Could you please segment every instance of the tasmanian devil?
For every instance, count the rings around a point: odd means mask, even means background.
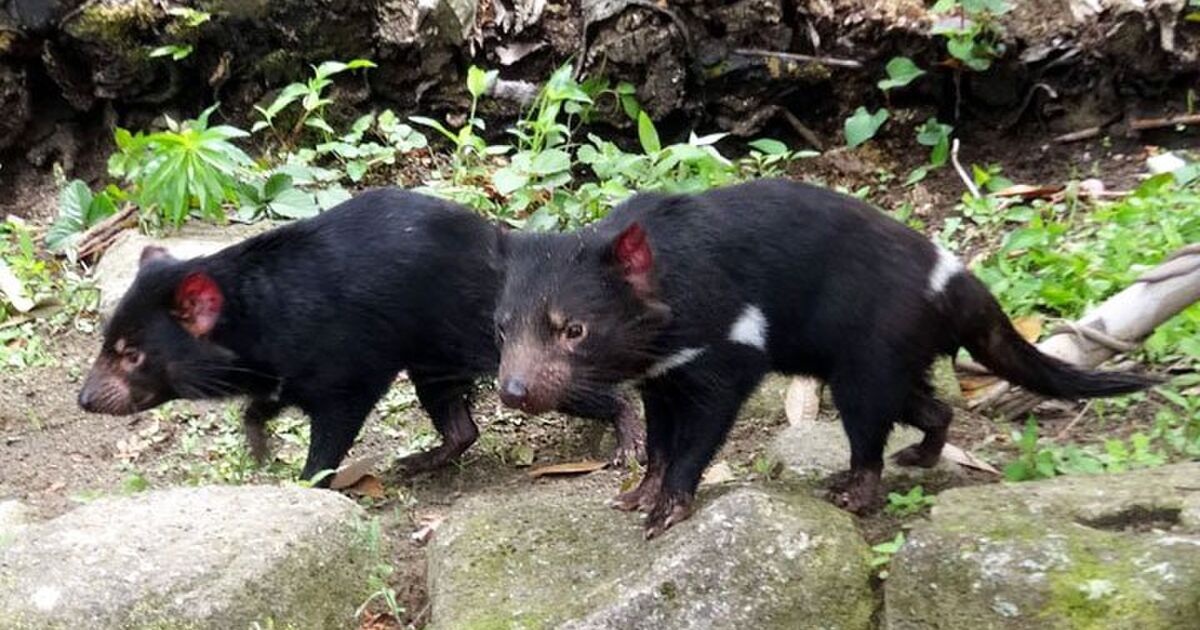
[[[627,380],[639,383],[646,412],[648,469],[639,486],[613,500],[618,509],[647,511],[646,534],[651,538],[687,516],[701,474],[722,443],[741,406],[767,371],[820,376],[829,383],[851,445],[850,473],[834,486],[832,500],[851,511],[864,511],[877,502],[886,438],[897,420],[924,430],[924,440],[898,453],[895,460],[904,465],[931,466],[940,458],[952,410],[934,397],[926,376],[934,357],[965,347],[974,357],[1006,379],[1041,394],[1059,398],[1106,396],[1142,389],[1157,381],[1132,374],[1083,371],[1044,355],[1020,337],[987,289],[953,255],[861,201],[813,186],[778,180],[754,182],[692,196],[636,195],[599,223],[569,235],[523,235],[510,243],[506,281],[495,318],[502,341],[500,386],[503,403],[535,413]]]
[[[260,460],[266,453],[264,425],[286,406],[297,406],[311,418],[311,439],[302,477],[338,467],[371,410],[402,369],[407,369],[419,400],[443,438],[440,447],[402,459],[399,466],[410,471],[431,469],[454,459],[476,440],[478,433],[468,407],[475,379],[495,373],[499,359],[493,323],[494,306],[502,283],[504,231],[468,211],[444,201],[394,188],[366,192],[314,218],[285,225],[202,258],[174,260],[162,248],[148,247],[142,253],[138,275],[106,326],[102,349],[80,393],[78,402],[87,411],[128,415],[176,398],[199,399],[243,395],[249,398],[243,420],[252,453]],[[568,413],[616,423],[620,458],[637,452],[643,438],[633,406],[613,391],[596,388],[581,396],[563,396],[559,408]]]

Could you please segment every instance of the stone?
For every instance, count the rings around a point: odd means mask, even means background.
[[[378,565],[378,546],[356,503],[334,492],[288,487],[213,487],[158,490],[130,497],[100,499],[44,523],[24,527],[16,541],[0,549],[0,627],[8,629],[126,628],[219,629],[261,627],[330,628],[352,627],[355,609],[365,600],[369,574]]]
[[[773,438],[768,448],[769,457],[783,464],[787,474],[809,481],[817,481],[849,468],[850,456],[849,441],[840,422],[816,421],[787,426]],[[899,466],[890,460],[890,456],[899,450],[921,440],[923,433],[911,427],[897,424],[891,433],[886,452],[889,458],[885,462],[884,481],[890,485],[917,484],[939,487],[964,474],[959,466],[943,458],[935,467],[929,469]]]
[[[603,503],[614,489],[589,487],[585,481],[541,483],[506,496],[467,500],[456,506],[437,533],[429,549],[429,588],[433,629],[471,630],[488,628],[653,629],[721,629],[868,628],[877,602],[871,588],[870,553],[849,515],[824,502],[776,488],[731,484],[701,491],[695,514],[653,541],[644,541],[638,516],[612,510]]]
[[[133,230],[124,231],[103,255],[93,271],[93,281],[100,293],[99,313],[104,320],[111,316],[121,298],[132,284],[136,276],[141,253],[146,246],[153,245],[163,246],[174,257],[184,259],[210,254],[268,229],[270,224],[237,225],[215,226],[193,222],[184,225],[178,232],[164,238],[154,238]]]
[[[1194,628],[1200,616],[1200,494],[1195,481],[1200,478],[1200,462],[1118,474],[1068,477],[1038,482],[959,488],[941,493],[929,519],[918,523],[893,561],[885,587],[884,627],[893,630],[980,628]]]
[[[10,499],[8,500],[0,500],[0,549],[13,544],[22,531],[33,521],[33,513],[31,509],[19,501]]]

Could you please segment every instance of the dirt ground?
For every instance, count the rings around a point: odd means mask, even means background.
[[[69,324],[49,335],[50,366],[0,371],[0,497],[19,497],[50,518],[93,496],[197,481],[194,470],[210,462],[197,460],[218,451],[188,447],[196,438],[213,443],[240,434],[221,404],[176,404],[166,413],[146,413],[118,418],[85,414],[75,404],[77,388],[99,343],[99,336]],[[420,623],[426,614],[423,548],[411,535],[439,519],[461,497],[536,483],[527,476],[531,466],[603,458],[612,443],[611,431],[585,422],[554,415],[533,419],[504,409],[485,387],[476,403],[475,414],[482,427],[482,439],[458,465],[410,480],[385,476],[383,498],[363,499],[391,535],[396,571],[391,580],[407,612],[405,622]],[[963,145],[962,163],[1002,164],[1005,176],[1017,183],[1052,184],[1098,175],[1111,191],[1131,188],[1144,164],[1146,140],[1053,145],[1038,131],[992,138],[982,132]],[[854,189],[873,185],[872,200],[886,208],[911,202],[932,231],[964,192],[964,186],[950,166],[934,172],[920,185],[909,189],[881,179],[880,172],[895,172],[901,178],[925,160],[929,149],[886,137],[874,147],[852,153],[836,151],[794,164],[791,176]],[[426,419],[414,404],[394,413],[375,414],[350,459],[379,454],[386,461],[432,432]],[[53,179],[48,172],[21,168],[0,170],[0,187],[9,192],[0,197],[0,211],[43,222],[52,215],[56,204]],[[720,457],[739,471],[749,471],[775,431],[784,421],[781,411],[774,419],[737,426]],[[963,412],[952,429],[952,443],[993,458],[1006,447],[1009,429]],[[890,538],[902,521],[882,515],[860,522],[870,540]],[[591,474],[591,481],[610,485],[616,493],[628,471],[604,470]],[[1042,418],[1052,432],[1077,416],[1077,407]],[[242,480],[279,483],[289,472],[252,471]],[[294,461],[303,456],[302,441],[281,444],[280,457]],[[395,627],[394,619],[372,617],[364,627]],[[83,163],[77,175],[99,176],[96,163]],[[1086,438],[1089,424],[1085,420],[1071,437]],[[969,477],[967,483],[990,482],[990,476]],[[206,414],[218,418],[207,423],[194,420]],[[397,397],[406,398],[403,382]]]

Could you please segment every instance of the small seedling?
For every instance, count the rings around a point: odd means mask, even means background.
[[[870,566],[877,570],[878,577],[882,580],[886,579],[889,575],[889,566],[891,561],[904,545],[906,540],[903,532],[899,532],[892,540],[875,545],[871,549],[874,555],[871,560]]]
[[[888,494],[888,503],[885,509],[887,513],[895,516],[904,517],[919,513],[935,505],[935,497],[931,495],[926,495],[922,486],[916,484],[907,493],[903,494],[892,492]]]

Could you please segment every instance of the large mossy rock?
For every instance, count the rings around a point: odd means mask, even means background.
[[[1114,475],[1063,478],[1043,482],[955,489],[941,494],[929,520],[914,528],[905,545],[893,561],[886,587],[885,627],[891,630],[1022,628],[1135,629],[1200,628],[1200,462]]]
[[[510,496],[467,501],[457,507],[439,531],[428,555],[433,629],[471,630],[508,628],[721,629],[868,628],[877,602],[870,586],[869,552],[848,515],[821,501],[758,487],[729,486],[702,493],[695,516],[652,541],[644,541],[638,517],[614,511],[603,504],[612,488],[595,488],[585,482],[541,484]]]
[[[360,507],[334,492],[280,487],[207,487],[156,491],[129,498],[101,499],[48,522],[22,527],[10,544],[0,546],[0,627],[7,629],[241,629],[253,627],[352,628],[355,608],[365,599],[368,578],[376,563],[377,544],[363,522]]]

